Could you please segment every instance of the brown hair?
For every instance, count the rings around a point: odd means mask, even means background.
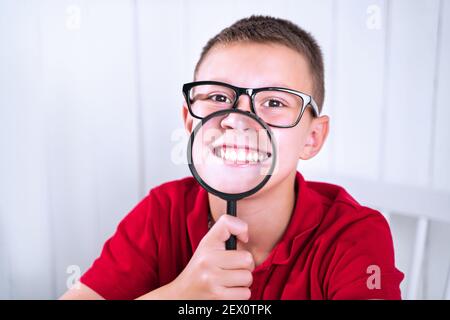
[[[199,60],[196,65],[194,75],[196,75],[200,65],[209,51],[216,45],[221,44],[229,44],[235,42],[246,41],[262,43],[276,43],[281,44],[293,49],[303,55],[306,59],[310,67],[310,71],[313,79],[313,96],[321,112],[325,93],[324,82],[324,67],[321,49],[312,35],[290,21],[283,19],[267,16],[253,15],[249,17],[241,19],[225,29],[209,40],[202,50]]]

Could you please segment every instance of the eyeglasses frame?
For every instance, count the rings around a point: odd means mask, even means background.
[[[318,117],[320,114],[317,104],[312,96],[296,90],[280,87],[271,87],[249,88],[240,87],[218,81],[195,81],[193,82],[185,83],[182,88],[183,93],[189,112],[194,118],[201,119],[205,118],[195,115],[191,107],[191,102],[189,95],[191,89],[199,85],[219,85],[230,88],[235,92],[236,96],[234,103],[231,109],[237,109],[238,107],[237,103],[241,95],[246,95],[250,98],[251,104],[251,110],[254,115],[260,116],[255,112],[254,105],[254,99],[257,93],[264,91],[278,91],[290,93],[298,96],[302,99],[303,103],[301,111],[295,122],[290,125],[275,125],[267,123],[269,126],[279,128],[291,128],[296,126],[300,121],[306,108],[310,106],[313,112],[313,116]]]

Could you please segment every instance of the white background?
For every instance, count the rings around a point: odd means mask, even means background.
[[[313,34],[324,49],[326,70],[326,98],[324,113],[331,117],[330,136],[322,152],[311,161],[299,163],[299,169],[307,179],[341,183],[360,203],[376,207],[390,218],[396,249],[397,266],[407,275],[401,289],[407,291],[417,244],[416,229],[420,218],[428,219],[417,294],[408,298],[443,298],[449,269],[450,248],[450,125],[450,0],[380,0],[250,1],[162,0],[154,1],[70,0],[0,0],[0,298],[55,298],[61,295],[77,275],[88,268],[121,219],[154,186],[189,174],[186,164],[172,161],[185,139],[181,117],[181,84],[192,80],[193,68],[206,41],[222,29],[242,17],[260,13],[290,19]]]

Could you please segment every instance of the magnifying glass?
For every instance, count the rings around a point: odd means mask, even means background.
[[[227,215],[237,216],[237,201],[254,194],[262,188],[268,181],[273,173],[276,162],[276,145],[271,131],[266,123],[254,114],[237,109],[227,109],[214,112],[203,118],[195,127],[191,134],[188,142],[187,155],[189,168],[193,176],[206,191],[219,197],[227,202]],[[226,242],[225,246],[227,250],[236,250],[236,236],[232,235]]]

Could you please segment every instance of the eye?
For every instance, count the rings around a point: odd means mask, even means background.
[[[278,108],[285,107],[285,106],[281,101],[273,99],[270,99],[266,101],[264,105],[265,107],[274,108]]]
[[[208,97],[208,98],[213,101],[215,102],[224,103],[232,103],[231,99],[230,99],[226,96],[222,94],[213,94]]]

